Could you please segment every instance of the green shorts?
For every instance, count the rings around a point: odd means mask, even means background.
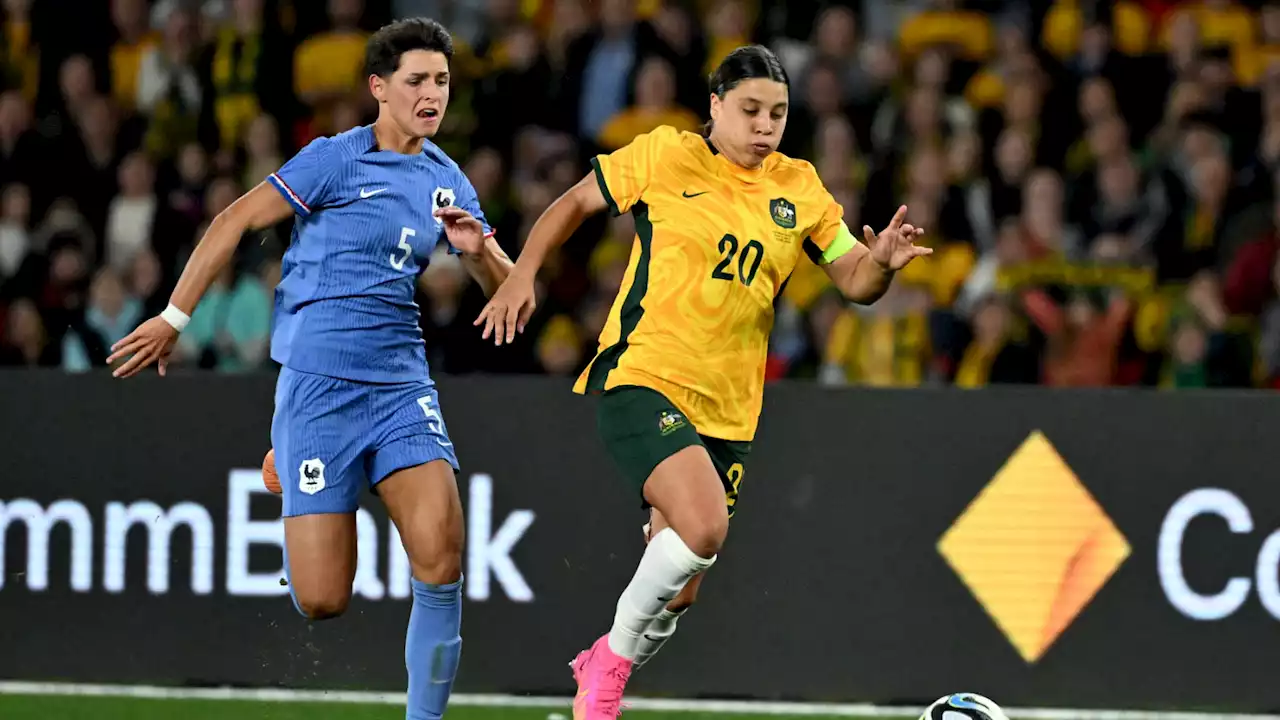
[[[731,441],[703,436],[665,396],[652,389],[636,386],[622,386],[607,391],[600,396],[598,407],[598,426],[600,435],[607,450],[641,498],[643,509],[650,507],[643,497],[643,487],[652,472],[662,461],[688,446],[699,445],[706,449],[725,487],[727,508],[731,517],[734,513],[747,458],[751,449],[751,442]]]

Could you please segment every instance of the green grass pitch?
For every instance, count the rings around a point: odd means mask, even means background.
[[[403,720],[403,709],[388,705],[191,700],[159,700],[104,697],[41,696],[0,696],[0,719],[14,720],[319,720]],[[448,720],[569,720],[569,708],[455,707],[447,713]],[[718,713],[626,711],[623,719],[646,720],[761,720],[762,715],[730,715]],[[769,720],[798,720],[798,717],[772,715]],[[819,716],[806,715],[805,720],[825,720]],[[840,720],[855,720],[845,717]]]

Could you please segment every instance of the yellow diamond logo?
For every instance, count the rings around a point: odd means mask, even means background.
[[[939,541],[938,550],[1026,661],[1034,664],[1077,617],[1132,551],[1126,539],[1042,433],[1036,430],[1028,437]]]

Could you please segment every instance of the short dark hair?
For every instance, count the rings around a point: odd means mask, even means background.
[[[790,86],[789,78],[777,56],[767,47],[760,45],[750,45],[737,48],[724,58],[708,80],[710,92],[723,98],[725,94],[742,82],[751,79],[769,79]]]
[[[432,19],[424,18],[408,18],[385,25],[369,38],[366,48],[365,74],[389,78],[399,67],[402,54],[418,50],[441,53],[451,61],[454,52],[452,36],[442,24]]]

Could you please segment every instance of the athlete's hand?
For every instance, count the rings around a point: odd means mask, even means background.
[[[517,331],[523,333],[527,323],[536,308],[536,292],[534,278],[523,273],[513,270],[492,297],[472,325],[484,325],[482,339],[488,339],[492,333],[496,345],[513,342]]]
[[[109,365],[128,356],[132,356],[122,365],[113,371],[113,376],[119,378],[129,377],[144,369],[153,363],[158,363],[158,372],[163,377],[166,373],[168,360],[179,334],[166,320],[158,315],[148,320],[127,336],[112,346],[113,354],[106,360]]]
[[[897,211],[886,229],[877,236],[869,226],[863,226],[864,238],[869,249],[871,258],[884,269],[889,272],[900,270],[916,257],[932,254],[933,249],[913,244],[924,234],[924,229],[904,223],[907,208],[904,204]]]
[[[484,228],[481,222],[464,209],[456,206],[447,206],[433,210],[433,215],[443,221],[447,239],[452,246],[461,252],[468,255],[477,255],[484,249],[486,240]]]

